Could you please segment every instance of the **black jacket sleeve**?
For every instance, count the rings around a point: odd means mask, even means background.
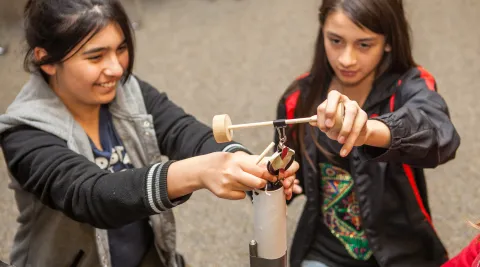
[[[416,70],[407,75],[396,92],[395,105],[395,111],[380,116],[374,119],[382,121],[389,127],[391,134],[391,143],[389,149],[384,149],[365,146],[360,149],[361,153],[366,159],[378,161],[389,161],[405,163],[417,168],[433,168],[454,158],[457,150],[460,144],[460,138],[450,118],[447,105],[443,98],[434,90],[429,89],[425,79],[421,77],[420,72]]]
[[[199,121],[193,116],[187,113],[181,108],[170,101],[165,93],[161,93],[151,85],[137,78],[140,85],[146,106],[147,112],[153,116],[154,126],[156,133],[160,152],[171,159],[177,160],[218,151],[230,152],[241,151],[251,154],[245,147],[235,142],[230,142],[219,144],[214,140],[212,129]]]
[[[166,179],[167,169],[161,164],[114,173],[102,170],[95,164],[83,156],[72,151],[68,148],[65,141],[49,133],[27,126],[18,126],[7,131],[2,135],[1,143],[9,171],[24,190],[33,194],[44,204],[63,213],[74,220],[92,225],[98,228],[115,228],[149,216],[170,208],[184,201],[184,199],[178,199],[172,203],[165,195],[167,190],[162,191],[155,185]]]

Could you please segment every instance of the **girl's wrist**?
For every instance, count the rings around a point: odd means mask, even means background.
[[[186,195],[203,188],[203,186],[201,178],[203,174],[201,161],[203,160],[202,157],[195,157],[186,159],[174,162],[169,166],[167,180],[169,198],[172,199],[185,195]]]
[[[368,145],[376,147],[388,148],[390,146],[391,140],[391,135],[389,127],[384,123],[382,121],[376,120],[368,120],[366,124],[366,139],[365,144]]]

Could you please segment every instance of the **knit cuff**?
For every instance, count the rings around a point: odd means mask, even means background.
[[[146,189],[148,202],[150,207],[154,212],[158,213],[172,208],[185,202],[190,198],[191,194],[186,195],[176,199],[172,200],[168,199],[168,189],[167,180],[168,170],[170,165],[176,161],[171,160],[169,161],[155,164],[148,170],[146,180]]]
[[[233,153],[238,151],[242,151],[246,153],[251,155],[252,153],[242,145],[237,143],[227,145],[225,148],[223,148],[222,152],[228,152]]]

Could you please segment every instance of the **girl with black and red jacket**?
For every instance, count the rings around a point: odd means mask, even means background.
[[[307,198],[292,245],[290,259],[292,267],[377,266],[439,266],[448,259],[447,253],[432,224],[423,169],[433,168],[454,158],[461,140],[450,119],[446,102],[437,92],[434,77],[415,63],[412,57],[410,39],[402,1],[366,0],[349,1],[343,0],[324,0],[319,13],[320,25],[313,63],[310,71],[293,82],[281,98],[277,111],[278,119],[310,116],[317,113],[318,119],[314,126],[306,125],[289,126],[287,130],[288,145],[297,151],[296,156],[301,167],[297,175],[301,187]],[[341,101],[345,112],[341,130],[335,130],[335,114]]]

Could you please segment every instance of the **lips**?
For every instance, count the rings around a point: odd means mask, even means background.
[[[354,71],[340,70],[341,75],[345,77],[354,77],[358,72],[359,71]]]
[[[100,86],[106,88],[111,88],[115,86],[116,85],[116,81],[111,81],[113,82],[98,83],[94,85]]]

